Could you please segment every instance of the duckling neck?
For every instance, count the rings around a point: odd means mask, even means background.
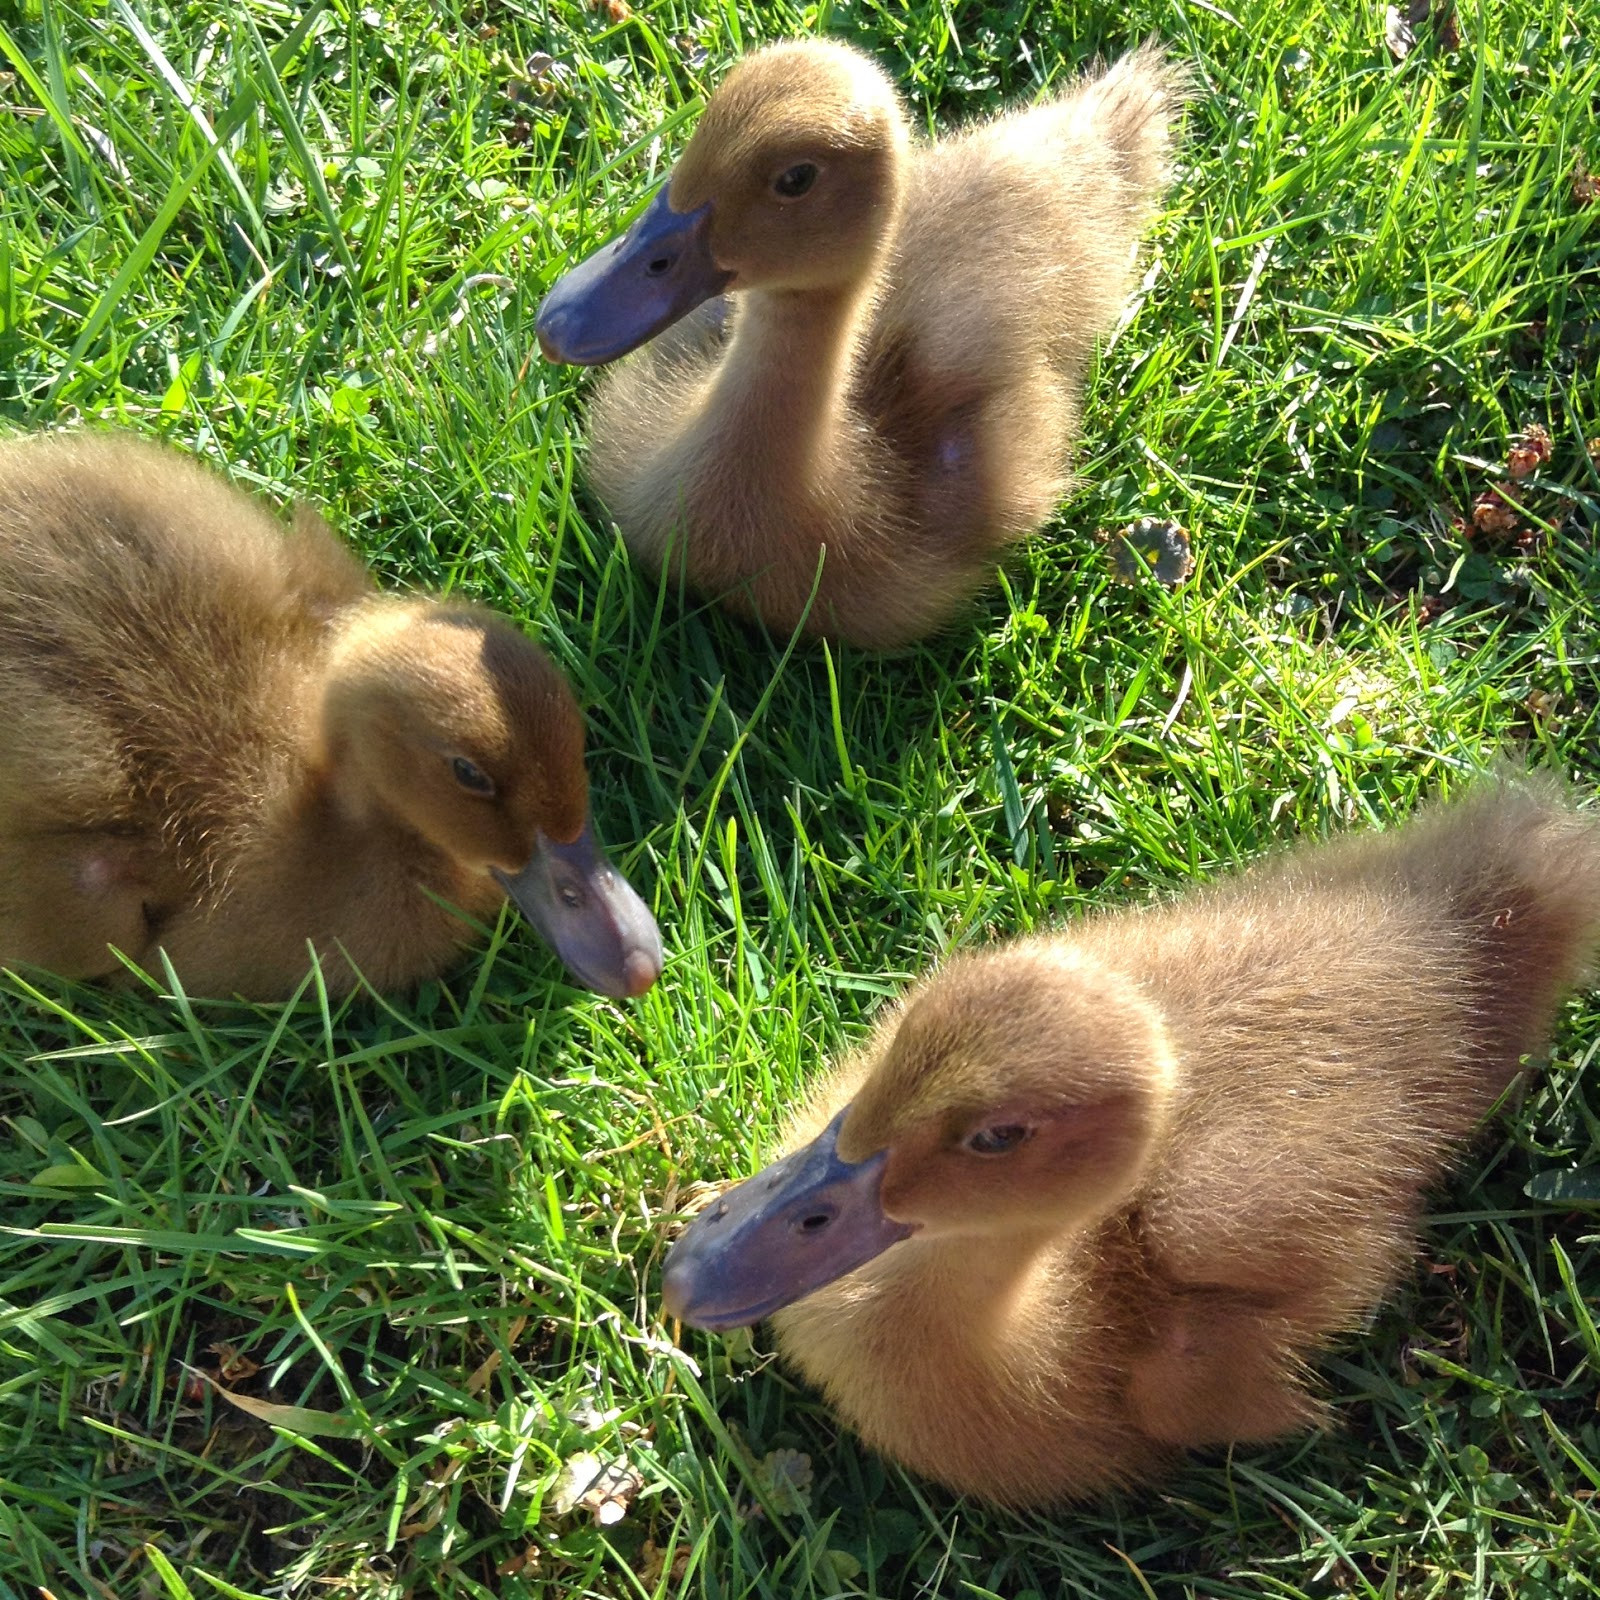
[[[932,1311],[948,1330],[959,1330],[979,1350],[1007,1343],[1014,1337],[1016,1321],[1037,1299],[1031,1292],[1051,1269],[1062,1240],[1052,1230],[1043,1230],[1004,1237],[962,1237],[906,1242],[910,1247],[900,1266],[908,1288],[913,1280],[917,1284],[916,1300],[932,1299],[921,1313],[925,1317]]]
[[[870,313],[875,277],[846,287],[810,290],[751,290],[742,294],[731,342],[704,412],[702,437],[719,441],[719,449],[738,456],[746,473],[778,477],[788,492],[817,485],[836,472],[850,415],[849,392],[857,354]]]

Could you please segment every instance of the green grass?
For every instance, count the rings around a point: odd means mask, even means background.
[[[1600,0],[1488,0],[1463,8],[1459,52],[1423,41],[1402,67],[1384,53],[1381,7],[1323,0],[692,7],[399,1],[370,7],[23,0],[0,18],[0,419],[14,425],[117,421],[226,462],[241,482],[322,501],[386,579],[469,591],[528,623],[564,663],[589,708],[598,824],[661,917],[671,964],[655,992],[625,1009],[572,989],[528,931],[512,923],[448,981],[397,999],[230,1009],[0,977],[0,1595],[822,1597],[1570,1597],[1599,1595],[1600,1005],[1568,1009],[1547,1072],[1439,1199],[1420,1267],[1368,1331],[1330,1356],[1331,1432],[1197,1463],[1159,1490],[1052,1517],[1004,1518],[941,1494],[870,1457],[756,1347],[691,1335],[675,1350],[654,1301],[666,1231],[689,1184],[752,1169],[796,1086],[906,978],[950,947],[1177,886],[1302,832],[1397,815],[1509,742],[1600,782],[1600,468],[1600,209],[1573,196],[1576,160],[1600,170]],[[544,287],[645,197],[725,63],[761,36],[820,25],[875,47],[932,124],[970,114],[1155,32],[1196,68],[1186,167],[1152,247],[1149,286],[1091,385],[1079,492],[962,624],[898,660],[767,641],[635,573],[582,477],[582,377],[537,360],[531,326]],[[1192,529],[1199,569],[1181,590],[1115,584],[1096,534],[1148,513]],[[1531,420],[1553,434],[1523,542],[1466,536],[1459,524]],[[643,1484],[614,1523],[559,1509],[559,1474],[580,1451],[629,1463]],[[789,1486],[783,1449],[809,1456],[809,1489]],[[258,1402],[322,1412],[276,1428]]]

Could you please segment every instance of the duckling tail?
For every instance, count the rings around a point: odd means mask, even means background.
[[[1190,81],[1184,69],[1167,59],[1159,44],[1148,42],[1116,61],[1103,75],[1087,78],[1067,98],[1075,124],[1093,133],[1094,140],[1109,153],[1129,194],[1152,203],[1168,184],[1180,109],[1190,93]]]
[[[1500,775],[1479,780],[1463,797],[1437,807],[1392,839],[1399,873],[1416,893],[1444,897],[1447,920],[1458,927],[1483,1060],[1504,1066],[1497,1092],[1514,1077],[1520,1057],[1541,1047],[1562,996],[1592,974],[1600,940],[1600,810],[1577,810],[1550,774]]]

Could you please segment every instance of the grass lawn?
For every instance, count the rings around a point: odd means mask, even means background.
[[[1369,1330],[1326,1361],[1336,1422],[1324,1435],[1199,1461],[1160,1489],[1049,1517],[1007,1518],[952,1499],[870,1457],[748,1338],[671,1337],[655,1307],[666,1234],[692,1184],[752,1170],[796,1086],[902,982],[951,947],[1173,889],[1293,836],[1398,815],[1508,742],[1600,782],[1600,318],[1600,201],[1585,199],[1580,161],[1600,171],[1600,0],[1479,0],[1395,63],[1379,4],[1297,0],[744,5],[337,0],[306,11],[278,0],[11,0],[0,8],[0,422],[115,422],[168,437],[276,496],[315,498],[388,580],[470,592],[529,624],[567,667],[589,711],[598,828],[661,918],[670,966],[652,995],[624,1007],[573,989],[530,931],[508,919],[450,980],[402,997],[252,1009],[0,976],[0,1596],[891,1597],[1600,1596],[1600,1002],[1567,1009],[1548,1070],[1439,1197],[1418,1268]],[[871,45],[931,124],[973,115],[1154,32],[1195,69],[1187,156],[1136,307],[1090,386],[1079,492],[962,624],[895,660],[768,640],[635,572],[582,473],[583,376],[539,361],[531,327],[544,288],[647,197],[726,63],[761,37],[816,27]],[[1199,567],[1182,588],[1114,582],[1099,533],[1147,514],[1191,529]],[[1508,531],[1472,525],[1528,423],[1553,440]]]

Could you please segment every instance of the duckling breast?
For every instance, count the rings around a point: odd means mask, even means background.
[[[1172,1449],[1140,1429],[1126,1404],[1131,1352],[1148,1343],[1144,1309],[1134,1286],[1139,1270],[1122,1222],[1114,1220],[1066,1246],[1046,1251],[1024,1270],[912,1238],[857,1272],[775,1315],[771,1321],[780,1353],[819,1389],[868,1446],[959,1493],[1015,1508],[1074,1501],[1155,1474],[1171,1462]]]

